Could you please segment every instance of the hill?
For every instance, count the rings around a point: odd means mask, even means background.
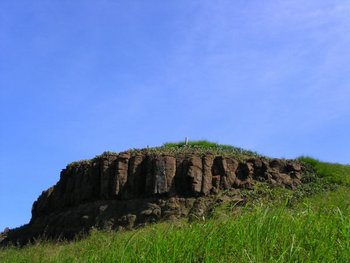
[[[190,185],[185,192],[178,191],[175,184],[175,192],[155,193],[142,192],[137,198],[128,196],[124,199],[123,194],[103,202],[114,202],[113,210],[123,203],[128,204],[142,200],[147,200],[147,209],[142,208],[140,214],[134,213],[136,217],[133,225],[114,225],[96,227],[104,230],[98,232],[94,226],[87,238],[71,243],[40,242],[21,249],[10,248],[0,252],[0,258],[5,262],[15,262],[21,259],[30,258],[34,261],[54,262],[59,261],[109,262],[113,261],[134,262],[228,262],[233,261],[246,262],[331,261],[348,261],[350,257],[349,251],[350,237],[349,205],[350,167],[342,165],[323,163],[310,158],[301,158],[297,160],[280,160],[263,157],[254,153],[250,154],[236,152],[215,154],[206,151],[205,147],[192,146],[181,150],[179,145],[166,145],[161,149],[144,149],[140,151],[128,151],[129,156],[144,156],[142,152],[147,151],[152,160],[171,157],[178,159],[188,160],[185,177],[193,178],[200,173],[193,173],[191,158],[199,158],[203,161],[212,156],[213,160],[211,174],[213,180],[216,164],[227,168],[220,172],[218,190],[212,185],[208,193],[203,192],[203,180],[205,174],[202,169],[201,188],[196,188],[197,184],[192,178],[178,189]],[[231,170],[227,166],[228,160],[234,160],[238,163],[235,172],[235,179],[225,186]],[[71,206],[49,213],[51,217],[55,213],[67,213],[78,208]],[[178,207],[171,206],[170,200],[183,201],[183,205]],[[244,168],[245,180],[239,179],[240,164]],[[101,200],[80,204],[80,210],[82,205],[101,204]],[[74,167],[95,161],[86,161],[66,166]],[[174,155],[169,155],[169,149],[176,150]],[[126,185],[126,193],[133,192]],[[100,212],[95,220],[103,218]],[[281,177],[277,180],[273,179],[273,175],[277,178],[277,174]],[[119,231],[106,231],[109,229],[119,229]],[[125,230],[137,227],[136,230]],[[101,155],[94,160],[100,160]],[[149,197],[156,203],[151,203]],[[108,153],[103,158],[112,154]],[[256,164],[261,160],[261,165]],[[185,222],[190,219],[190,224]]]

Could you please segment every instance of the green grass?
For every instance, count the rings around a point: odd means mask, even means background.
[[[185,148],[210,151],[216,151],[230,154],[237,154],[253,156],[258,156],[259,154],[253,151],[246,150],[241,148],[229,145],[220,144],[213,142],[212,142],[205,140],[198,140],[194,141],[188,141],[188,143],[186,146],[185,142],[168,143],[164,143],[162,147],[159,148],[170,149],[183,149]]]
[[[226,145],[215,143],[217,142],[212,142],[205,140],[198,140],[194,141],[188,141],[187,145],[184,143],[186,142],[172,142],[164,143],[163,146],[165,148],[181,148],[187,146],[185,147],[196,147],[210,149],[218,149],[218,148],[231,150],[237,148],[230,145]]]
[[[331,163],[323,162],[317,160],[310,157],[300,157],[299,160],[306,163],[310,164],[316,170],[317,174],[324,178],[329,182],[347,186],[350,186],[350,176],[348,176],[350,173],[350,165],[344,165],[335,163]]]
[[[172,142],[164,143],[162,146],[142,149],[133,149],[129,151],[134,152],[153,154],[167,154],[176,155],[180,154],[183,155],[190,154],[205,155],[209,153],[216,155],[233,156],[239,159],[245,159],[253,157],[263,157],[263,156],[253,151],[243,149],[239,147],[228,145],[221,144],[204,140],[198,140],[194,141],[189,141],[187,145],[183,142]]]
[[[350,166],[320,162],[311,158],[301,157],[301,161],[312,165],[317,175],[311,173],[306,180],[306,184],[296,191],[279,188],[272,188],[265,185],[258,185],[254,191],[247,193],[247,197],[255,201],[244,207],[238,207],[232,204],[225,204],[220,206],[213,212],[212,217],[205,221],[189,224],[183,221],[179,221],[157,224],[136,230],[115,233],[94,231],[88,238],[79,241],[68,243],[57,243],[43,242],[20,249],[12,248],[0,251],[0,262],[350,262]]]

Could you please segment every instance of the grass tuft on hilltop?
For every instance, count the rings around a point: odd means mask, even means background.
[[[212,151],[217,152],[222,152],[228,154],[235,154],[251,156],[258,156],[259,154],[253,151],[242,149],[242,148],[229,145],[214,143],[216,142],[212,142],[205,140],[199,140],[195,141],[189,141],[186,145],[185,142],[181,142],[171,143],[173,142],[164,143],[162,147],[160,148],[169,149],[182,149],[187,148],[197,150],[201,149],[202,150]]]
[[[194,154],[202,156],[209,154],[227,156],[232,156],[238,159],[246,159],[254,157],[263,157],[263,156],[253,151],[243,149],[239,147],[228,145],[221,144],[204,140],[197,140],[193,141],[188,141],[188,143],[182,142],[169,142],[165,143],[161,146],[148,148],[138,149],[134,149],[128,150],[131,152],[145,154],[158,154],[181,155],[187,155]]]

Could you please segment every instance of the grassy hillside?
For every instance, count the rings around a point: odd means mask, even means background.
[[[227,203],[217,207],[210,218],[198,221],[191,224],[184,222],[173,222],[157,224],[136,230],[115,233],[94,231],[88,238],[76,242],[66,243],[55,243],[43,242],[20,249],[12,248],[0,251],[0,262],[350,262],[350,166],[320,162],[311,158],[303,157],[299,159],[312,166],[316,173],[310,173],[305,179],[305,184],[296,191],[279,188],[272,188],[262,184],[257,186],[253,191],[247,191],[246,195],[251,201],[248,206],[240,207],[232,203]]]

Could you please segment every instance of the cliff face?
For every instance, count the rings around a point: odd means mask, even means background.
[[[234,157],[209,154],[202,155],[194,154],[141,154],[133,152],[124,152],[119,154],[104,154],[91,160],[79,162],[69,165],[61,172],[60,179],[56,185],[43,192],[33,205],[32,212],[32,218],[29,224],[17,229],[9,231],[6,236],[9,241],[24,243],[33,238],[40,236],[51,238],[63,237],[70,238],[81,232],[86,232],[93,227],[102,228],[129,228],[142,225],[161,219],[183,217],[195,212],[200,216],[204,213],[208,205],[203,203],[209,202],[210,198],[204,198],[214,195],[222,190],[227,190],[235,197],[241,188],[250,188],[258,181],[286,187],[293,189],[300,184],[304,169],[298,162],[290,160],[268,159],[256,157],[242,161]]]
[[[52,212],[84,203],[97,200],[126,200],[145,197],[164,195],[169,196],[199,196],[233,188],[250,188],[255,181],[264,181],[292,188],[301,183],[302,169],[301,165],[295,162],[275,159],[270,161],[260,158],[249,159],[243,162],[231,157],[215,156],[211,155],[201,156],[140,155],[127,153],[119,154],[106,154],[92,160],[78,163],[69,166],[61,172],[60,180],[55,186],[43,192],[33,206],[32,213],[32,221],[41,216],[47,215]]]

